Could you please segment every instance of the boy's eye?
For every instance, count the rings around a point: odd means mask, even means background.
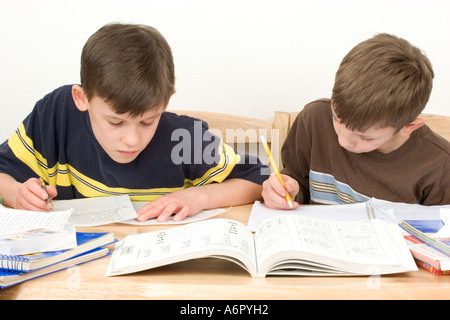
[[[375,139],[369,138],[360,137],[362,141],[364,141],[369,142],[374,140]]]
[[[141,122],[141,125],[145,127],[148,127],[152,125],[154,123],[152,122],[148,123],[146,122]]]
[[[113,126],[120,126],[122,123],[122,121],[116,122],[108,121],[109,124]]]

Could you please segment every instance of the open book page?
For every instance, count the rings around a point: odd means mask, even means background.
[[[371,220],[351,222],[347,221],[332,221],[299,216],[284,216],[271,218],[262,223],[255,234],[255,242],[259,272],[261,276],[270,271],[271,266],[279,260],[294,258],[331,266],[346,272],[356,274],[365,274],[399,272],[399,270],[417,270],[404,240],[396,226],[379,220]]]
[[[12,234],[37,229],[60,230],[64,230],[67,223],[73,211],[70,209],[59,212],[42,212],[22,210],[12,209],[0,206],[0,235]]]
[[[77,199],[56,201],[53,203],[55,211],[73,209],[75,209],[68,222],[75,226],[82,227],[97,226],[137,218],[137,213],[135,211],[128,195],[121,196],[113,196],[90,198]]]
[[[255,274],[255,253],[253,235],[242,223],[225,219],[212,219],[161,231],[129,235],[117,244],[108,267],[106,275],[110,276],[140,271],[171,263],[210,256],[219,257],[231,257],[240,261],[241,265],[245,265],[251,274]]]
[[[158,222],[156,218],[154,219],[150,219],[146,221],[139,221],[132,219],[119,222],[124,224],[139,225],[172,225],[185,224],[199,221],[208,219],[222,213],[226,212],[230,209],[223,209],[219,208],[217,209],[204,210],[191,217],[187,217],[180,221],[174,221],[172,216],[168,218],[166,222]],[[136,212],[141,208],[149,202],[132,202],[134,208]]]

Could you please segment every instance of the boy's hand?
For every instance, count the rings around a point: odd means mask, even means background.
[[[29,210],[36,211],[49,211],[46,200],[48,197],[53,198],[57,195],[57,191],[55,187],[51,186],[46,186],[46,191],[44,191],[40,182],[38,178],[29,178],[26,182],[18,184],[18,188],[14,202],[14,208],[19,209]]]
[[[201,201],[202,193],[198,187],[192,187],[165,195],[150,203],[142,207],[138,212],[137,220],[140,221],[157,218],[157,222],[165,222],[174,213],[173,221],[179,221],[187,217],[192,216],[204,209]]]
[[[264,201],[265,205],[270,208],[277,209],[290,209],[290,208],[285,198],[286,190],[290,195],[293,200],[299,191],[299,186],[298,182],[294,179],[286,175],[281,174],[285,185],[284,188],[278,179],[275,174],[271,174],[269,178],[263,183],[263,189],[262,194]],[[299,206],[298,202],[293,201],[293,209],[298,208]]]

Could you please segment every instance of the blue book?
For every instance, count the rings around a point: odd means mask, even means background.
[[[70,258],[61,262],[39,269],[25,273],[21,273],[9,271],[0,271],[0,289],[2,289],[45,275],[73,266],[80,264],[109,255],[110,253],[109,249],[100,247],[92,250]]]
[[[78,256],[95,249],[115,242],[113,233],[86,233],[76,232],[77,240],[77,246],[71,249],[57,251],[45,252],[36,254],[12,256],[4,255],[0,255],[0,271],[10,271],[18,273],[25,273],[44,268]]]

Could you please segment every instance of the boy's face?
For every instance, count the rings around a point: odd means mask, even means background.
[[[153,109],[138,117],[132,117],[128,114],[118,114],[114,112],[110,105],[101,98],[94,96],[88,103],[88,110],[93,132],[97,140],[106,153],[115,161],[119,163],[128,163],[133,161],[147,146],[155,134],[161,115],[164,111],[164,108]]]
[[[376,150],[383,153],[388,153],[395,150],[408,140],[409,136],[402,135],[393,127],[382,128],[372,127],[364,132],[354,131],[350,130],[343,124],[339,120],[334,111],[333,107],[331,106],[333,118],[333,125],[338,138],[339,144],[349,152],[358,153],[364,153]]]

